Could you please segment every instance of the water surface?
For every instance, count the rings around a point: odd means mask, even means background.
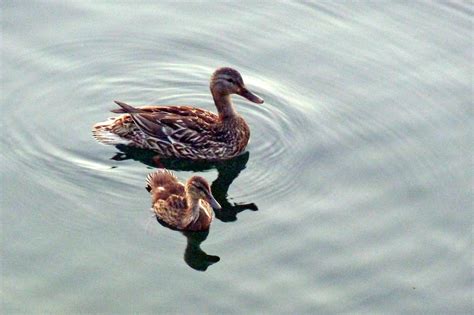
[[[472,139],[469,135],[472,119],[472,5],[467,2],[437,3],[413,2],[326,2],[304,3],[244,2],[237,4],[223,2],[142,4],[81,2],[58,3],[2,1],[2,140],[2,313],[156,313],[257,314],[364,313],[467,313],[472,311]],[[225,206],[208,234],[186,235],[163,227],[151,216],[149,195],[144,188],[146,175],[154,169],[149,152],[100,145],[91,137],[90,126],[110,116],[114,98],[133,104],[190,104],[214,111],[208,87],[209,76],[219,65],[237,68],[250,88],[266,100],[259,106],[234,96],[238,112],[248,121],[252,134],[247,153],[232,162],[216,165],[186,165],[172,160],[169,165],[182,181],[196,173],[206,177]]]

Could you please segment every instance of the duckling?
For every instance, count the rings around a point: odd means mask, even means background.
[[[220,211],[221,207],[212,195],[210,187],[208,183],[203,177],[197,176],[190,177],[184,186],[171,171],[165,169],[161,169],[148,175],[147,180],[147,190],[150,192],[152,200],[152,209],[159,220],[161,220],[172,228],[180,230],[191,231],[197,231],[208,230],[213,219],[214,215],[213,208]]]
[[[265,101],[248,90],[240,74],[237,70],[227,67],[217,69],[212,75],[210,82],[210,88],[218,114],[199,108],[188,106],[152,106],[134,107],[119,101],[114,101],[120,108],[111,111],[122,115],[103,122],[95,124],[92,131],[95,138],[100,142],[114,145],[123,144],[136,147],[154,150],[161,156],[197,160],[206,160],[210,161],[230,159],[244,152],[250,137],[250,129],[244,118],[237,113],[231,99],[231,94],[237,94],[254,103],[261,104]]]

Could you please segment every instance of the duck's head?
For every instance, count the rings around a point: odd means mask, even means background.
[[[250,92],[245,85],[242,78],[240,74],[237,70],[228,67],[224,67],[216,70],[211,77],[210,86],[211,91],[214,96],[224,96],[232,94],[237,94],[247,99],[252,102],[259,104],[263,104],[264,100],[258,96]]]
[[[193,176],[187,181],[186,186],[187,193],[189,194],[192,199],[197,200],[202,199],[206,201],[210,204],[212,208],[216,210],[220,210],[221,208],[220,204],[216,201],[212,194],[210,187],[207,181],[203,177],[199,176]]]

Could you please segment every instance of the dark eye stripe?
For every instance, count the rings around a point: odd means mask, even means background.
[[[223,74],[217,77],[217,81],[222,80],[233,83],[235,83],[239,80],[233,79],[235,78],[227,74]]]
[[[207,188],[202,185],[203,184],[198,184],[194,183],[193,186],[197,189],[205,191],[207,191]]]

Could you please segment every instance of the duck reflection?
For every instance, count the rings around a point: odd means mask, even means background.
[[[157,167],[180,171],[190,171],[199,172],[215,168],[218,172],[217,178],[212,182],[211,187],[212,192],[215,198],[220,204],[222,209],[215,212],[215,217],[223,222],[232,222],[237,220],[237,214],[246,210],[257,211],[259,207],[254,203],[231,203],[228,199],[228,191],[231,184],[239,175],[241,171],[245,168],[250,156],[249,151],[243,154],[229,160],[209,162],[210,161],[195,161],[167,158],[158,158],[155,152],[148,150],[135,148],[123,145],[119,145],[115,147],[119,150],[111,159],[116,161],[133,160],[138,161],[153,168]]]
[[[204,242],[209,234],[209,229],[204,231],[179,231],[181,233],[187,238],[187,245],[184,254],[184,260],[188,266],[196,270],[201,271],[206,271],[209,266],[220,261],[220,257],[213,255],[209,255],[201,249],[201,243]],[[157,216],[157,221],[163,226],[171,229],[177,231],[178,230],[161,220]]]

